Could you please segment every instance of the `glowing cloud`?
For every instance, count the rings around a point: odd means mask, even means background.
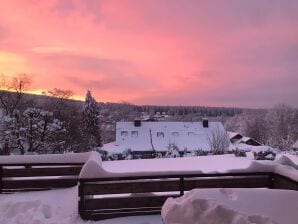
[[[184,0],[162,0],[158,1],[144,0],[74,0],[62,1],[58,0],[38,1],[16,0],[0,0],[0,73],[11,75],[19,73],[32,73],[34,84],[31,88],[42,90],[57,88],[71,89],[79,96],[84,96],[86,89],[91,89],[98,101],[126,101],[142,104],[200,104],[224,106],[270,106],[279,102],[283,102],[298,106],[297,95],[298,71],[298,2],[289,0],[281,1],[253,0],[232,0],[228,2],[220,0],[210,1]]]

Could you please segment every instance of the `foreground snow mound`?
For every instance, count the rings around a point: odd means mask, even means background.
[[[69,224],[71,223],[76,224],[81,223],[76,211],[78,198],[77,197],[77,187],[67,189],[37,192],[19,193],[4,195],[0,195],[0,224]]]
[[[198,195],[198,190],[194,190],[189,192],[182,197],[176,199],[170,198],[166,201],[162,208],[162,217],[165,224],[277,224],[274,222],[268,218],[258,215],[250,215],[239,212],[221,204],[214,200],[200,198]],[[232,196],[231,200],[236,200]]]
[[[297,164],[288,157],[283,155],[280,157],[280,158],[275,161],[275,163],[280,164],[285,166],[289,166],[294,168],[297,169],[298,169],[298,164]]]
[[[0,194],[0,224],[162,224],[161,219],[159,215],[151,216],[127,217],[100,221],[85,221],[81,219],[78,213],[78,188],[75,187],[63,189],[35,192],[29,192],[9,194]]]

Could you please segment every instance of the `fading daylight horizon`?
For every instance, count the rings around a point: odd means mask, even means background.
[[[177,0],[51,0],[44,1],[35,0],[0,0],[0,73],[11,76],[21,73],[29,74],[32,78],[31,91],[37,93],[55,88],[68,89],[72,90],[78,98],[83,98],[87,89],[91,90],[95,98],[99,101],[119,102],[124,101],[137,104],[172,105],[194,105],[252,107],[271,107],[278,103],[285,103],[298,107],[298,1],[284,0],[233,0],[229,1]]]

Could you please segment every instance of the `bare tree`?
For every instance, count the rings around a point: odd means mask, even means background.
[[[47,95],[52,97],[51,103],[51,107],[50,108],[55,114],[58,118],[64,117],[63,114],[65,110],[68,106],[68,99],[71,99],[74,94],[72,90],[67,90],[56,88],[52,89],[54,90],[49,90]]]
[[[30,86],[32,81],[30,77],[26,74],[20,74],[9,79],[8,77],[2,74],[1,73],[0,82],[0,87],[3,91],[0,91],[0,101],[5,111],[5,114],[8,115],[12,116],[14,112],[21,103],[25,91],[28,90],[29,86]]]
[[[55,98],[63,100],[70,99],[74,94],[72,90],[65,90],[57,88],[52,89],[54,90],[49,90],[48,92],[50,96],[55,97]]]
[[[224,151],[229,147],[230,143],[230,141],[227,134],[224,130],[220,130],[219,128],[215,128],[208,136],[208,142],[210,147],[213,152],[213,154],[224,154]]]

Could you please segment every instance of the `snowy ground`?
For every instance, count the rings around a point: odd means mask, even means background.
[[[173,223],[173,219],[178,224],[201,224],[199,223],[212,224],[216,223],[225,224],[271,224],[275,223],[284,224],[298,224],[298,218],[297,210],[298,206],[298,192],[294,191],[282,190],[254,189],[196,189],[189,192],[181,198],[173,199],[168,199],[163,207],[162,213],[166,224]]]
[[[291,191],[260,189],[257,190],[253,189],[199,189],[187,199],[195,199],[188,204],[184,204],[188,200],[178,199],[167,202],[166,211],[170,211],[174,206],[174,215],[181,214],[177,217],[182,217],[187,213],[177,208],[182,204],[182,208],[190,206],[189,211],[196,211],[197,202],[202,202],[208,212],[209,216],[200,215],[200,219],[205,224],[241,224],[245,223],[256,224],[267,224],[271,223],[288,224],[297,224],[298,216],[297,210],[298,206],[298,191]],[[162,224],[161,216],[152,216],[130,217],[95,222],[89,221],[84,221],[79,217],[77,209],[78,203],[78,196],[77,187],[71,188],[39,192],[16,193],[8,195],[0,194],[0,224],[81,224],[85,223],[110,224]],[[205,173],[222,172],[227,172],[232,169],[237,170],[263,169],[267,167],[276,168],[275,171],[281,171],[296,180],[298,177],[296,157],[290,158],[281,156],[274,162],[268,161],[260,163],[247,158],[237,158],[232,155],[224,155],[222,156],[212,156],[170,159],[160,159],[106,162],[98,163],[98,168],[104,169],[112,173],[124,174],[136,172],[142,174],[166,172],[201,172]],[[195,224],[195,222],[185,220],[174,224]],[[92,161],[96,161],[98,155],[92,155]],[[226,217],[231,219],[222,219]],[[165,214],[171,214],[167,212]]]
[[[120,218],[102,221],[93,222],[93,221],[83,221],[78,214],[78,196],[77,187],[73,187],[71,188],[39,192],[18,193],[6,195],[0,195],[0,224],[86,224],[84,223],[93,224],[158,224],[162,224],[161,217],[157,215],[153,216],[132,217]]]
[[[174,212],[175,216],[182,218],[187,214],[190,218],[193,211],[199,211],[199,208],[205,209],[207,216],[202,216],[202,212],[196,216],[201,218],[202,223],[207,224],[244,224],[243,217],[250,217],[251,221],[246,223],[255,224],[267,224],[271,223],[288,224],[297,224],[298,216],[297,210],[298,206],[298,193],[294,191],[259,189],[199,189],[187,194],[182,199],[168,200],[163,211],[167,218]],[[162,224],[161,216],[156,215],[150,216],[128,217],[107,220],[94,222],[92,221],[83,221],[79,216],[77,210],[78,197],[77,196],[77,187],[73,187],[65,189],[39,192],[18,193],[7,195],[0,195],[0,224],[86,224]],[[196,224],[184,218],[183,221],[174,224]]]

